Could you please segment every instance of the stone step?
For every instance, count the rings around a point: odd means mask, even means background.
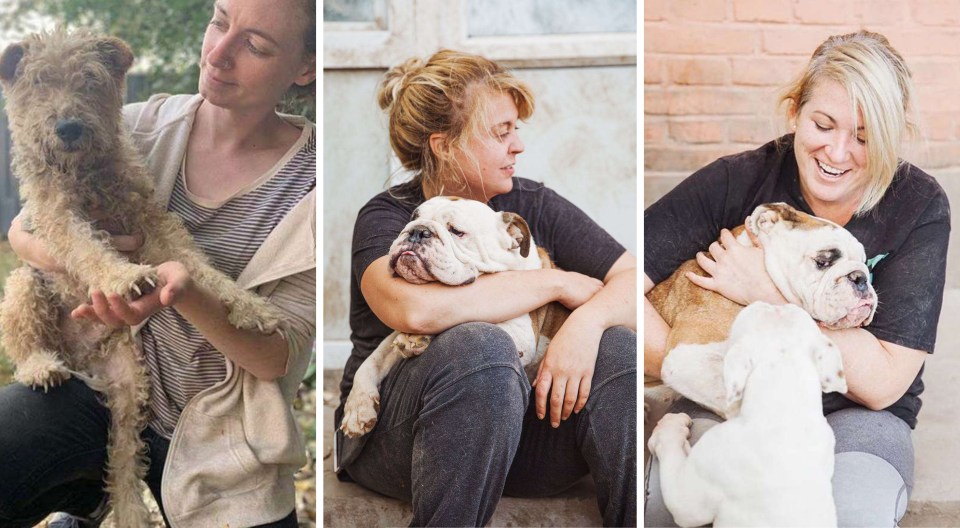
[[[342,370],[324,370],[324,400],[322,428],[323,438],[323,526],[334,528],[388,526],[407,526],[412,518],[412,511],[410,503],[383,496],[353,483],[340,482],[333,471],[332,454],[333,414],[339,399],[338,386]],[[573,487],[561,494],[549,498],[527,499],[502,497],[489,526],[600,526],[602,522],[597,505],[595,487],[591,478],[587,476]]]

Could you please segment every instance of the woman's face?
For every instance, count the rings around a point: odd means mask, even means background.
[[[485,202],[497,195],[508,193],[512,190],[514,170],[517,155],[524,151],[524,146],[517,132],[518,110],[511,96],[506,93],[492,92],[485,98],[485,110],[480,133],[469,139],[461,152],[455,149],[453,155],[455,161],[459,166],[467,186],[466,197]],[[457,185],[448,185],[449,189],[457,192]]]
[[[811,96],[795,118],[795,148],[802,194],[816,213],[819,205],[823,208],[856,208],[859,204],[870,179],[867,169],[867,156],[862,115],[858,115],[854,123],[852,102],[845,88],[835,81],[823,80],[814,87]]]
[[[213,15],[205,33],[201,52],[199,90],[206,100],[217,106],[237,109],[263,107],[273,108],[292,84],[307,85],[315,79],[314,57],[305,55],[303,39],[306,28],[299,0],[216,0]]]

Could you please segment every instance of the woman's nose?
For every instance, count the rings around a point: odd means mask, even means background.
[[[851,155],[849,147],[849,139],[846,134],[837,134],[831,142],[826,147],[826,152],[831,162],[839,164],[847,162]]]
[[[518,154],[523,152],[525,149],[525,145],[517,134],[515,139],[511,145],[511,151]]]
[[[208,55],[207,60],[209,64],[218,69],[229,69],[233,64],[233,58],[235,47],[232,41],[233,39],[228,35],[224,35],[216,42]]]

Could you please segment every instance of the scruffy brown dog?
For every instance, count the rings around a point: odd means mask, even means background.
[[[13,137],[13,164],[30,227],[66,269],[65,273],[49,273],[22,266],[8,277],[0,314],[3,348],[16,365],[16,381],[46,390],[74,374],[102,394],[113,419],[109,436],[106,490],[110,497],[117,527],[146,526],[148,514],[140,495],[140,482],[146,471],[145,447],[138,434],[146,424],[146,403],[149,393],[148,378],[130,329],[115,330],[68,317],[72,309],[87,301],[92,289],[134,298],[157,285],[156,265],[175,259],[185,265],[193,279],[218,295],[229,310],[229,320],[235,327],[271,333],[282,323],[276,310],[265,300],[236,286],[229,278],[212,268],[178,219],[152,200],[152,178],[123,127],[121,116],[124,77],[134,58],[128,46],[120,39],[58,29],[9,46],[0,57],[0,78]],[[144,234],[143,246],[131,256],[123,256],[110,246],[107,233],[98,229],[93,216],[109,219],[114,225],[111,231]]]

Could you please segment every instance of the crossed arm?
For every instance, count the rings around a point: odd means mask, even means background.
[[[361,291],[373,311],[387,326],[403,332],[435,334],[459,324],[472,321],[498,323],[521,315],[555,300],[574,311],[549,345],[536,381],[536,407],[539,417],[544,418],[549,395],[551,423],[556,427],[573,412],[579,412],[586,403],[601,336],[607,328],[620,325],[636,330],[636,258],[625,252],[613,265],[602,282],[578,273],[555,270],[512,271],[483,275],[470,285],[453,287],[435,283],[412,285],[388,272],[388,257],[382,257],[371,264],[361,277]]]
[[[872,410],[881,410],[895,403],[909,388],[926,358],[926,352],[880,340],[862,328],[831,330],[821,328],[822,332],[830,338],[841,350],[848,387],[846,397]],[[702,253],[697,256],[698,263],[712,276],[691,278],[695,283],[743,305],[756,301],[763,301],[774,304],[786,303],[766,273],[762,247],[749,247],[736,243],[731,232],[722,230],[720,242],[710,245],[709,257]],[[659,378],[665,351],[666,336],[670,328],[648,300],[644,299],[644,346],[645,374]],[[644,294],[654,287],[652,279],[644,275]]]

